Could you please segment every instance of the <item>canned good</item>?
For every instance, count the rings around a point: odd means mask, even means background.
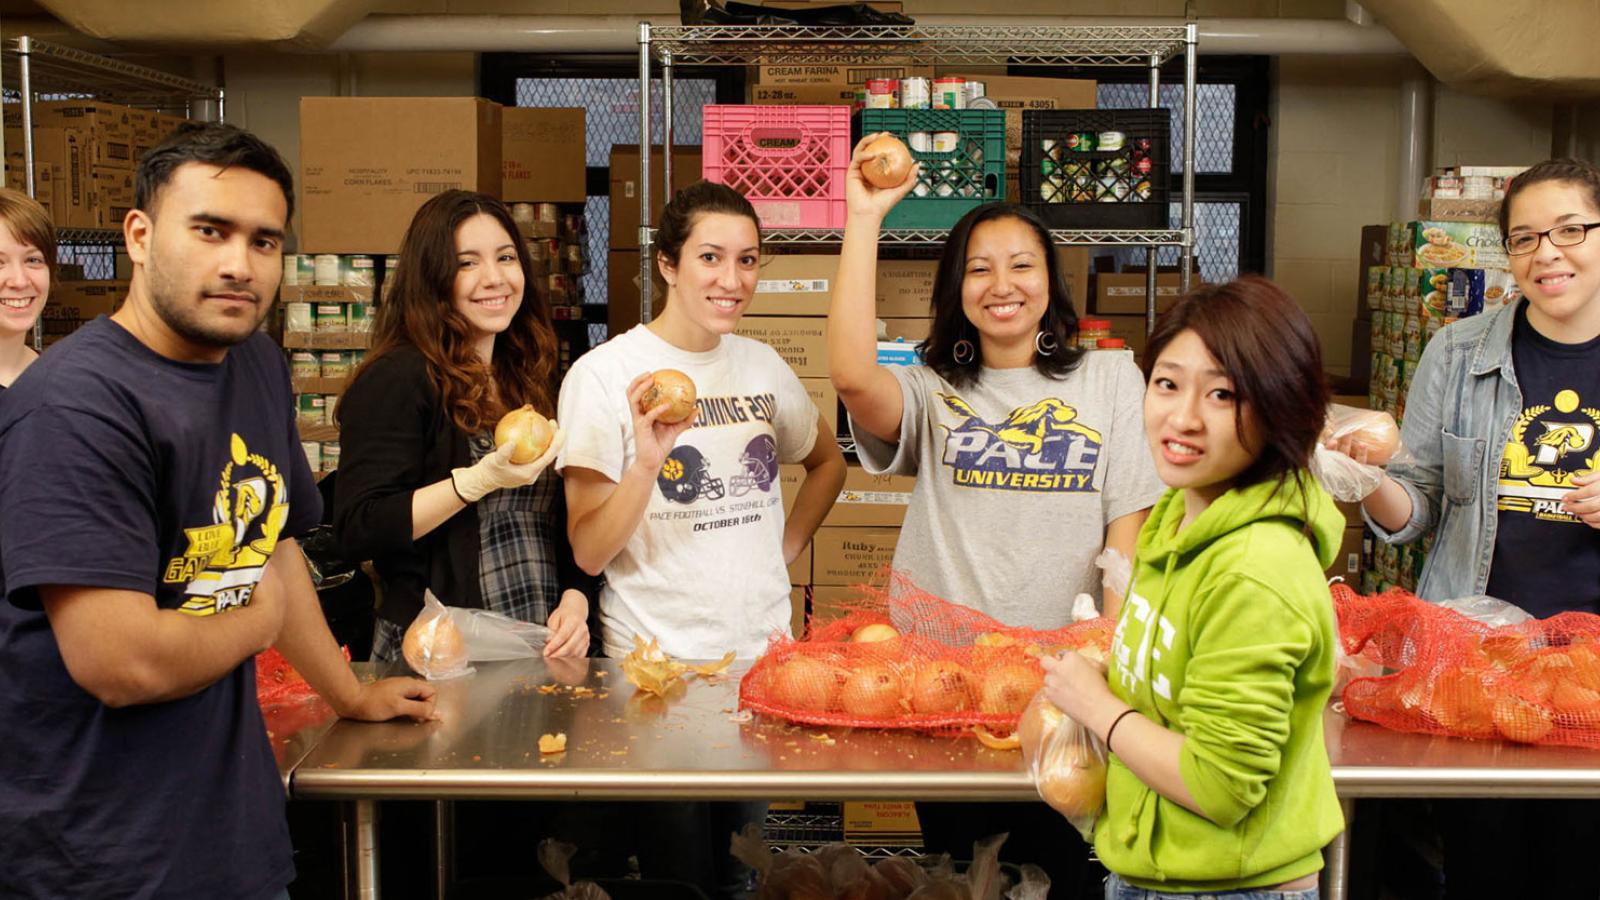
[[[561,222],[561,212],[558,204],[546,202],[534,203],[535,221],[540,224],[546,226],[551,230],[559,230]]]
[[[284,305],[285,327],[285,332],[308,333],[314,330],[313,308],[312,304],[304,302],[291,302]]]
[[[571,292],[571,281],[569,276],[563,273],[555,273],[548,276],[548,284],[551,303],[565,303]]]
[[[854,99],[852,103],[852,112],[858,112],[867,107],[868,99],[867,89],[863,86],[855,89],[854,94]]]
[[[345,304],[335,303],[331,304],[315,304],[313,311],[314,330],[318,332],[333,332],[344,331],[348,329],[348,318]]]
[[[1076,152],[1089,152],[1095,150],[1095,134],[1091,132],[1076,132],[1068,135],[1066,146],[1068,150]]]
[[[1041,201],[1047,203],[1059,203],[1067,201],[1066,186],[1060,181],[1053,178],[1044,182],[1041,186]]]
[[[386,255],[384,265],[384,274],[386,279],[394,275],[397,271],[399,267],[400,259],[399,255]]]
[[[340,443],[336,441],[326,441],[321,444],[322,471],[333,471],[337,469],[340,459]]]
[[[348,330],[357,333],[371,333],[374,315],[374,306],[369,303],[351,303],[348,309]]]
[[[975,100],[985,98],[986,92],[986,86],[984,82],[972,80],[968,80],[963,84],[964,94],[964,107],[971,108]]]
[[[341,268],[342,283],[347,286],[363,286],[370,287],[376,284],[376,265],[373,257],[365,255],[352,255],[342,257]]]
[[[1110,190],[1112,195],[1118,200],[1124,200],[1128,198],[1131,191],[1130,187],[1127,182],[1117,178],[1111,185]]]
[[[1132,192],[1133,197],[1141,201],[1147,201],[1151,199],[1152,191],[1151,183],[1147,180],[1141,180],[1134,185]]]
[[[525,202],[511,203],[509,209],[514,223],[531,228],[536,220],[534,204]]]
[[[345,378],[349,376],[351,369],[351,361],[347,352],[334,350],[321,352],[319,362],[321,378]]]
[[[563,214],[561,227],[562,233],[574,239],[578,238],[584,231],[582,215],[570,214]]]
[[[297,395],[297,418],[300,424],[311,426],[327,424],[325,399],[322,394],[307,393]]]
[[[908,146],[913,152],[932,152],[932,136],[930,132],[913,132],[908,135]]]
[[[1091,175],[1092,169],[1088,161],[1080,160],[1067,160],[1062,165],[1062,173],[1069,177],[1084,177]]]
[[[353,371],[363,363],[367,355],[367,350],[361,349],[349,351],[351,359],[351,369]]]
[[[1097,136],[1097,146],[1099,150],[1110,151],[1120,150],[1124,147],[1125,136],[1123,132],[1112,130],[1100,132]]]
[[[926,109],[931,107],[931,96],[929,79],[921,77],[910,77],[901,79],[899,83],[900,93],[900,107],[908,109]]]
[[[292,378],[312,378],[321,376],[320,363],[315,352],[303,351],[295,351],[290,354],[290,366]]]
[[[314,284],[315,278],[313,257],[302,254],[285,254],[283,258],[283,273],[282,284],[293,286]]]
[[[960,109],[965,108],[965,98],[964,79],[956,76],[935,78],[933,85],[932,108],[939,109]]]
[[[865,84],[866,88],[866,108],[877,109],[892,109],[897,107],[897,98],[898,82],[894,79],[868,79]]]
[[[321,471],[322,465],[321,443],[316,441],[302,441],[301,445],[307,461],[308,466],[312,472],[316,472]]]
[[[1133,149],[1147,154],[1152,148],[1152,139],[1147,137],[1143,137],[1133,139]]]
[[[1098,340],[1110,337],[1111,320],[1089,318],[1079,319],[1078,341],[1079,346],[1090,347],[1096,346]]]
[[[340,257],[336,254],[317,254],[314,259],[314,284],[319,285],[335,286],[340,284]]]
[[[937,153],[948,153],[953,152],[958,148],[960,140],[960,133],[952,131],[942,131],[940,132],[933,132],[931,136],[932,150]]]
[[[1134,172],[1141,175],[1149,174],[1153,168],[1152,160],[1147,156],[1136,156],[1133,160],[1131,165]]]
[[[581,245],[573,243],[565,245],[564,252],[564,262],[568,273],[575,274],[581,274],[583,269],[583,251]]]

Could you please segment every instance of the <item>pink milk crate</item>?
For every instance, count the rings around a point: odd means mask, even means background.
[[[703,178],[725,184],[744,194],[754,207],[764,227],[778,229],[836,229],[844,227],[846,216],[845,179],[851,152],[850,106],[805,106],[706,105],[703,110]]]

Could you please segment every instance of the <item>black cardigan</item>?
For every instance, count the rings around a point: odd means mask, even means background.
[[[479,519],[472,504],[417,541],[411,540],[412,496],[417,489],[449,477],[453,468],[472,465],[468,439],[451,421],[427,372],[424,358],[414,347],[404,347],[373,360],[339,400],[341,459],[335,487],[333,522],[340,549],[349,560],[372,560],[383,581],[379,617],[405,628],[422,608],[424,587],[452,606],[484,608],[479,582]],[[597,641],[599,578],[584,573],[574,561],[566,533],[564,491],[557,490],[555,513],[560,518],[552,532],[561,536],[555,549],[560,590],[577,589],[589,599],[592,640]],[[553,467],[540,477],[558,478]]]

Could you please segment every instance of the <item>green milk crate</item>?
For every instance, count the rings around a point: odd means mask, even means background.
[[[883,224],[886,229],[917,230],[940,230],[952,228],[964,214],[984,203],[1005,199],[1005,114],[1003,110],[889,109],[867,109],[860,111],[859,135],[890,132],[906,143],[921,169],[917,186],[890,211]],[[936,151],[931,148],[936,140],[949,142],[953,133],[953,147]]]

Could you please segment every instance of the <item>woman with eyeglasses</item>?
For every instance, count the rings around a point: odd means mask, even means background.
[[[1401,440],[1416,458],[1391,465],[1381,485],[1362,502],[1366,519],[1380,539],[1393,544],[1413,543],[1434,531],[1434,542],[1418,581],[1417,595],[1434,602],[1485,594],[1516,604],[1538,619],[1573,610],[1600,614],[1600,381],[1600,236],[1600,168],[1585,160],[1555,159],[1534,166],[1508,184],[1498,220],[1522,299],[1491,313],[1462,320],[1443,328],[1424,350],[1407,401]],[[1549,896],[1595,894],[1600,869],[1592,848],[1600,842],[1600,809],[1581,801],[1458,801],[1436,805],[1445,846],[1447,896],[1517,896],[1532,870]],[[1508,863],[1508,856],[1528,860],[1526,865]]]

